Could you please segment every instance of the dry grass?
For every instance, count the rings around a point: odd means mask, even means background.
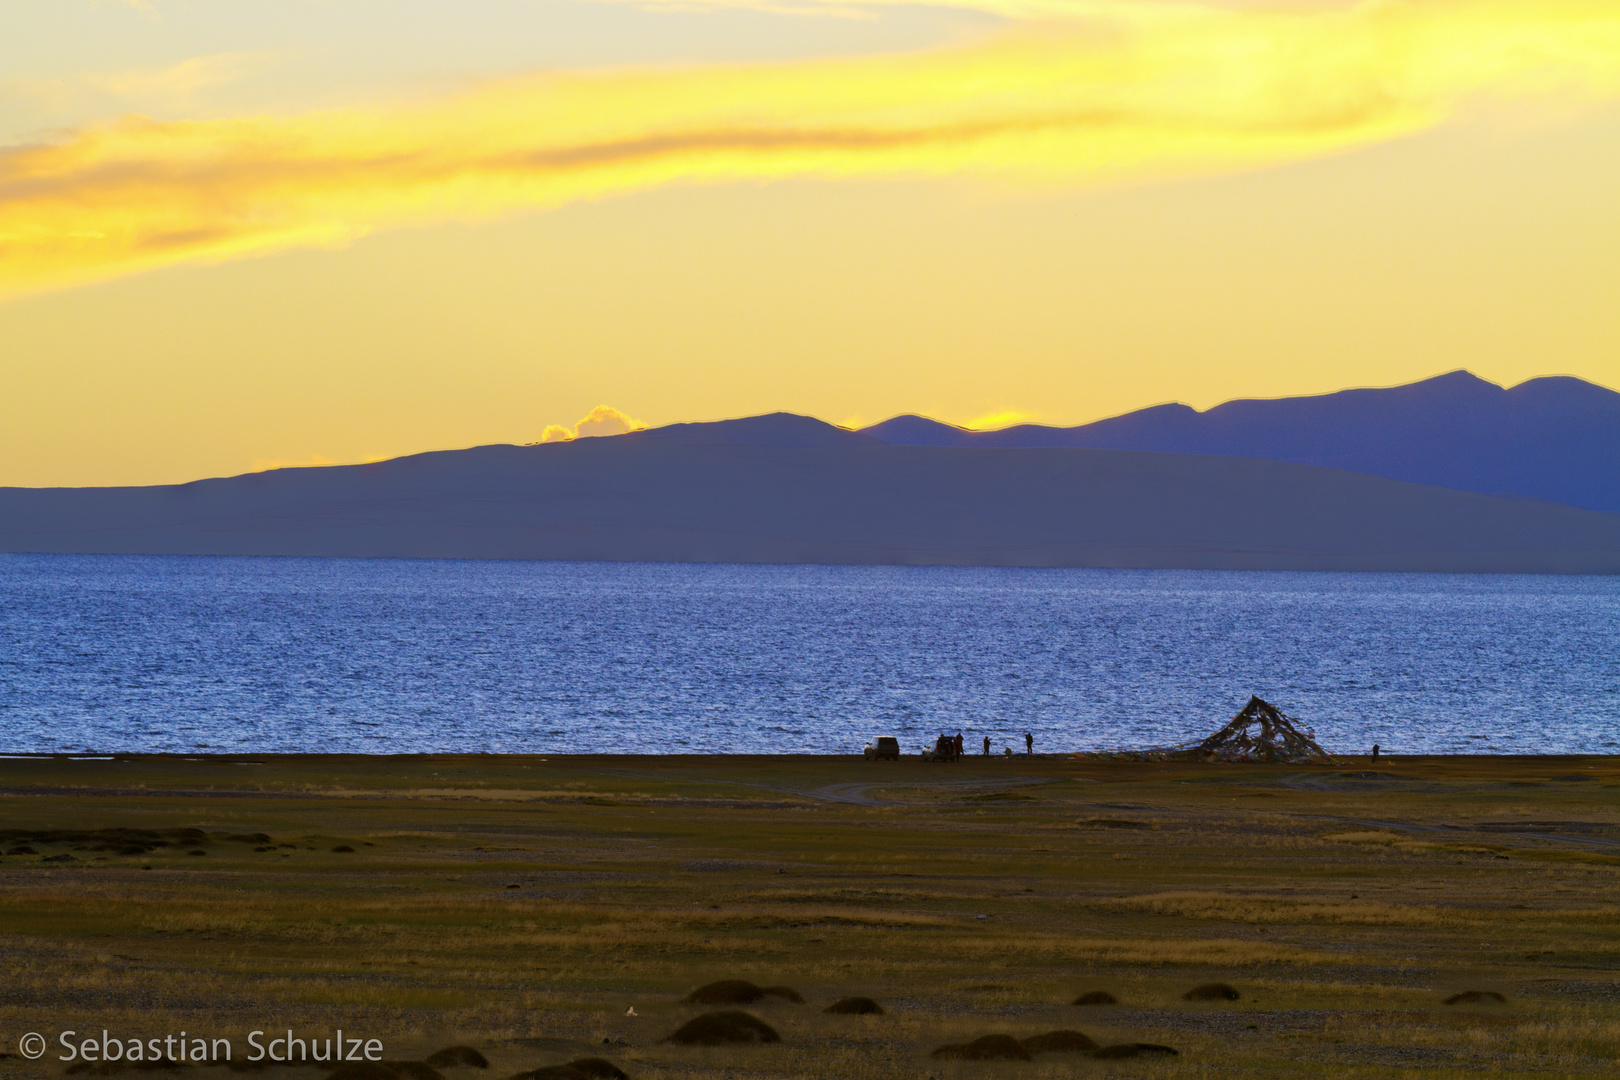
[[[1125,898],[1107,902],[1114,906],[1162,914],[1233,923],[1302,925],[1323,923],[1373,926],[1458,927],[1479,925],[1480,919],[1473,914],[1436,906],[1423,907],[1364,901],[1320,901],[1288,896],[1245,895],[1237,896],[1213,893],[1177,892]]]
[[[430,757],[0,762],[0,799],[0,827],[38,853],[0,857],[0,944],[7,957],[0,1039],[28,1030],[201,1031],[242,1041],[255,1026],[364,1032],[384,1040],[388,1060],[413,1061],[454,1043],[476,1048],[491,1067],[450,1071],[449,1080],[507,1077],[598,1055],[638,1078],[1149,1077],[1607,1076],[1620,1070],[1620,859],[1598,838],[1620,838],[1613,760],[1471,759],[1380,763],[1380,781],[1285,767],[991,761],[932,767],[821,759],[574,759]],[[682,1047],[658,1041],[704,1011],[679,1001],[696,986],[725,978],[798,989],[805,1005],[768,996],[747,1006],[783,1039],[770,1045]],[[1030,1061],[931,1061],[929,1050],[995,1033],[1019,1040],[1071,1029],[1103,1046],[1168,1045],[1179,1054],[1100,1061],[1073,1052]],[[112,829],[201,829],[203,858],[181,845],[141,845]],[[819,800],[804,793],[877,776],[872,806]],[[1183,1002],[1189,987],[1227,981],[1243,991],[1237,1002]],[[881,1001],[882,1015],[827,1015],[825,1006],[852,995]],[[1501,991],[1507,1002],[1444,1005],[1445,998],[1479,988]],[[0,1057],[0,1079],[61,1071]],[[1104,988],[1119,1005],[1076,1009],[1075,995]],[[270,1080],[317,1080],[318,1071],[291,1069]],[[1563,833],[1516,822],[1578,822]],[[1549,783],[1580,770],[1599,783]]]

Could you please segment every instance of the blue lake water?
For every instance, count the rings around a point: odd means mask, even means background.
[[[1620,579],[1591,577],[1140,571],[0,555],[0,751],[605,752],[857,752],[871,734],[896,733],[909,751],[944,729],[1020,750],[1027,730],[1044,751],[1168,744],[1204,736],[1229,719],[1253,691],[1312,726],[1330,751],[1363,752],[1375,741],[1391,752],[1614,752],[1620,737]]]

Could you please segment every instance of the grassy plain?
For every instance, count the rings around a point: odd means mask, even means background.
[[[0,849],[34,852],[0,856],[1,1078],[60,1076],[57,1046],[39,1063],[14,1056],[21,1032],[205,1033],[241,1039],[248,1030],[346,1031],[383,1040],[389,1058],[412,1058],[455,1041],[484,1048],[496,1078],[595,1052],[640,1078],[1162,1077],[1615,1076],[1620,1062],[1620,758],[1414,758],[1326,767],[1085,762],[1054,758],[974,758],[954,765],[801,757],[441,757],[303,756],[0,760]],[[723,1049],[676,1048],[658,1041],[701,1008],[678,1003],[695,985],[724,977],[793,985],[808,1001],[751,1007],[783,1034],[782,1044]],[[996,1064],[930,1060],[932,1047],[999,1031],[1019,1035],[1075,1027],[1103,1043],[1147,1041],[1176,1047],[1177,1058],[1101,1061],[1070,1055]],[[27,834],[112,827],[270,835],[270,843],[210,838],[132,855]],[[870,994],[889,1009],[878,1017],[824,1015],[821,1007],[847,994]],[[1194,1005],[1179,995],[1212,979],[1236,985],[1241,1002]],[[1506,1004],[1445,1006],[1449,994],[1496,990]],[[1072,1007],[1077,993],[1108,989],[1118,1006]]]

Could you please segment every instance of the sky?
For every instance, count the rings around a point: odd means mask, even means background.
[[[856,426],[911,411],[970,426],[1084,422],[1171,400],[1195,405],[1403,383],[1463,367],[1505,386],[1550,373],[1620,383],[1620,5],[1611,0],[1395,0],[1191,3],[1174,0],[679,0],[7,0],[0,8],[0,486],[168,483],[280,466],[362,461],[433,449],[557,438],[786,409]]]

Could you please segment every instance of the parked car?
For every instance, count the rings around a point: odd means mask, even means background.
[[[885,759],[900,760],[900,747],[897,737],[889,736],[878,736],[864,748],[864,756],[870,760],[878,760]]]

